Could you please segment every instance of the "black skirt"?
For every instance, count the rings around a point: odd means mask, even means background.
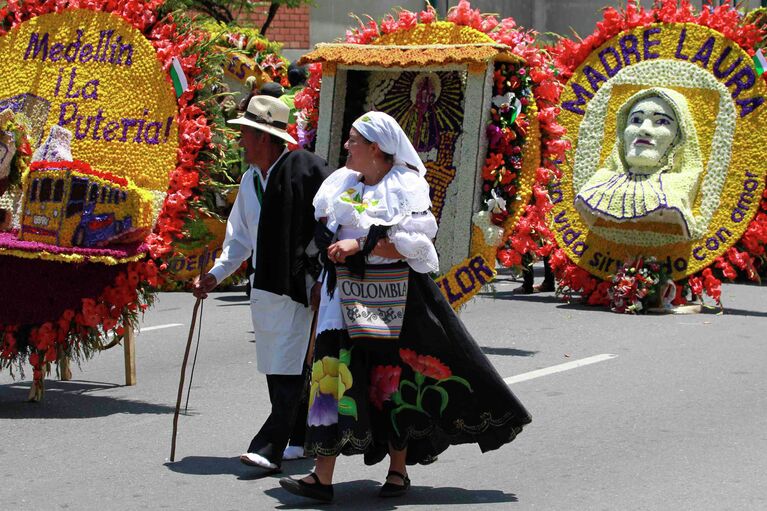
[[[398,340],[351,340],[345,330],[325,330],[316,339],[311,385],[306,450],[311,455],[364,454],[366,464],[376,464],[388,454],[389,444],[398,450],[407,447],[407,464],[429,463],[450,445],[477,443],[482,452],[495,449],[512,441],[531,420],[529,413],[509,389],[445,299],[431,278],[410,270],[404,325]]]

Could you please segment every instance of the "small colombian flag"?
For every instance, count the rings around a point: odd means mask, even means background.
[[[757,72],[757,75],[760,76],[767,71],[767,58],[765,55],[763,48],[758,50],[754,57],[753,57]]]
[[[170,75],[178,99],[188,88],[188,82],[179,60],[177,57],[173,57],[170,71]]]

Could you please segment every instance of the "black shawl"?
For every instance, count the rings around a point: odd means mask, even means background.
[[[306,255],[306,249],[313,237],[316,224],[312,202],[322,182],[330,173],[327,163],[322,158],[304,150],[298,150],[285,154],[273,169],[264,194],[258,229],[258,239],[253,287],[280,295],[287,295],[294,301],[307,306],[306,275],[307,271],[316,278],[318,265]]]

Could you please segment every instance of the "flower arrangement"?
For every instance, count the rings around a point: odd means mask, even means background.
[[[639,257],[623,265],[611,279],[611,284],[607,292],[611,310],[620,313],[635,314],[646,311],[653,306],[661,305],[664,298],[664,294],[671,290],[675,289],[673,282],[669,280],[662,267],[653,257],[645,259]]]
[[[0,163],[0,179],[7,179],[7,188],[11,189],[19,186],[23,175],[28,171],[32,155],[32,151],[27,134],[26,121],[21,115],[13,115],[7,110],[0,115],[0,142],[6,151]]]
[[[564,89],[560,119],[573,141],[573,151],[568,153],[563,178],[551,185],[553,230],[558,246],[550,260],[564,295],[579,293],[588,304],[610,304],[610,276],[638,254],[653,256],[678,286],[676,303],[684,303],[684,297],[707,295],[720,305],[720,277],[734,278],[740,270],[749,278],[757,280],[767,234],[763,204],[765,177],[758,148],[767,142],[767,137],[759,127],[763,121],[765,83],[753,72],[751,57],[764,32],[743,20],[736,9],[726,4],[696,12],[690,3],[661,0],[648,10],[631,1],[624,9],[607,8],[594,33],[579,41],[562,40],[553,51]],[[663,225],[653,229],[626,229],[624,225],[598,221],[588,226],[572,206],[575,194],[609,155],[611,138],[616,131],[616,107],[643,88],[660,86],[681,91],[693,108],[692,119],[701,148],[717,148],[704,156],[705,167],[699,178],[699,190],[691,205],[695,220],[688,236],[680,236]],[[732,75],[740,73],[754,77],[742,91],[731,91]],[[632,43],[637,41],[636,52],[631,51]]]
[[[209,33],[217,46],[253,60],[257,67],[257,71],[263,72],[268,80],[280,83],[284,86],[288,86],[287,71],[288,61],[280,55],[282,44],[268,40],[254,28],[232,25],[228,25],[208,19],[202,18],[198,23],[199,27]]]
[[[372,19],[346,32],[344,43],[369,46],[357,58],[367,58],[371,64],[386,66],[397,60],[399,48],[415,44],[423,53],[432,48],[435,53],[417,57],[429,62],[436,58],[465,62],[489,60],[502,49],[505,55],[496,62],[493,89],[494,99],[488,129],[488,151],[483,172],[483,190],[484,209],[474,222],[482,236],[474,236],[472,251],[498,257],[503,265],[512,266],[521,264],[523,255],[547,255],[549,250],[547,214],[550,208],[547,189],[549,181],[559,174],[554,161],[563,159],[568,143],[561,138],[565,130],[557,123],[558,103],[561,87],[555,76],[551,59],[535,45],[535,33],[520,29],[511,17],[500,21],[495,15],[483,14],[466,0],[462,0],[449,12],[446,20],[440,21],[432,7],[417,13],[402,9],[395,15],[389,14],[379,23]],[[299,110],[296,132],[303,146],[312,148],[316,131],[322,70],[321,64],[311,64],[309,85],[295,99]],[[388,46],[384,54],[373,51],[379,46]],[[351,51],[345,45],[342,51]]]
[[[10,0],[0,12],[0,36],[11,30],[28,30],[30,26],[41,27],[57,23],[56,14],[74,18],[76,27],[86,20],[94,19],[103,24],[118,25],[118,32],[136,45],[123,49],[122,59],[132,58],[134,76],[143,77],[142,87],[119,87],[144,94],[149,90],[171,100],[159,100],[163,121],[155,131],[149,111],[129,123],[134,131],[123,135],[142,147],[132,152],[135,162],[143,166],[134,173],[125,172],[123,166],[111,167],[109,151],[95,143],[93,151],[84,153],[90,163],[99,162],[98,167],[112,174],[131,178],[139,186],[154,190],[159,214],[154,232],[146,239],[151,258],[158,259],[170,252],[172,240],[183,235],[182,227],[188,208],[186,201],[195,195],[195,188],[199,182],[199,170],[216,157],[202,151],[210,149],[211,129],[197,93],[205,87],[199,80],[201,71],[199,61],[204,53],[205,36],[178,16],[160,16],[161,0],[118,2],[110,0],[65,0],[57,2],[24,2]],[[162,280],[160,273],[164,268],[151,259],[126,263],[107,254],[96,263],[71,268],[90,272],[90,290],[80,297],[62,295],[60,301],[72,304],[63,311],[47,310],[48,316],[31,323],[27,314],[9,316],[6,309],[0,317],[0,369],[22,368],[24,358],[31,363],[38,389],[42,390],[42,381],[52,362],[62,356],[87,358],[100,349],[114,345],[121,340],[126,326],[135,327],[138,313],[151,304],[155,289]],[[174,57],[178,58],[191,85],[176,101],[166,74]],[[96,83],[78,85],[77,77],[61,77],[61,95],[79,93],[82,102],[96,100]],[[32,261],[1,254],[5,272],[13,265],[33,264],[57,274],[46,265],[59,264],[37,259]],[[151,146],[173,147],[170,151],[160,151],[152,158],[143,151]],[[50,288],[66,289],[66,274],[58,277],[65,280],[47,282]],[[95,46],[88,41],[91,53],[82,49],[79,58],[90,59]],[[135,100],[127,100],[119,107],[130,108]],[[71,79],[74,83],[72,91],[63,91]],[[17,67],[11,63],[4,63],[6,69],[12,71]],[[154,81],[148,77],[158,74],[164,78]],[[39,272],[32,271],[26,274],[30,280]],[[14,283],[18,273],[3,283]],[[109,84],[99,91],[103,98]],[[122,128],[106,135],[122,134]],[[77,41],[77,33],[72,31],[72,41]],[[64,35],[71,32],[63,30],[56,33]]]

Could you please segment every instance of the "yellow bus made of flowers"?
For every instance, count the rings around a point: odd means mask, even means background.
[[[87,163],[79,161],[41,162],[32,162],[29,173],[24,181],[21,229],[19,239],[63,247],[99,247],[114,243],[131,243],[145,238],[152,228],[152,194],[137,187],[127,179],[92,169]]]

